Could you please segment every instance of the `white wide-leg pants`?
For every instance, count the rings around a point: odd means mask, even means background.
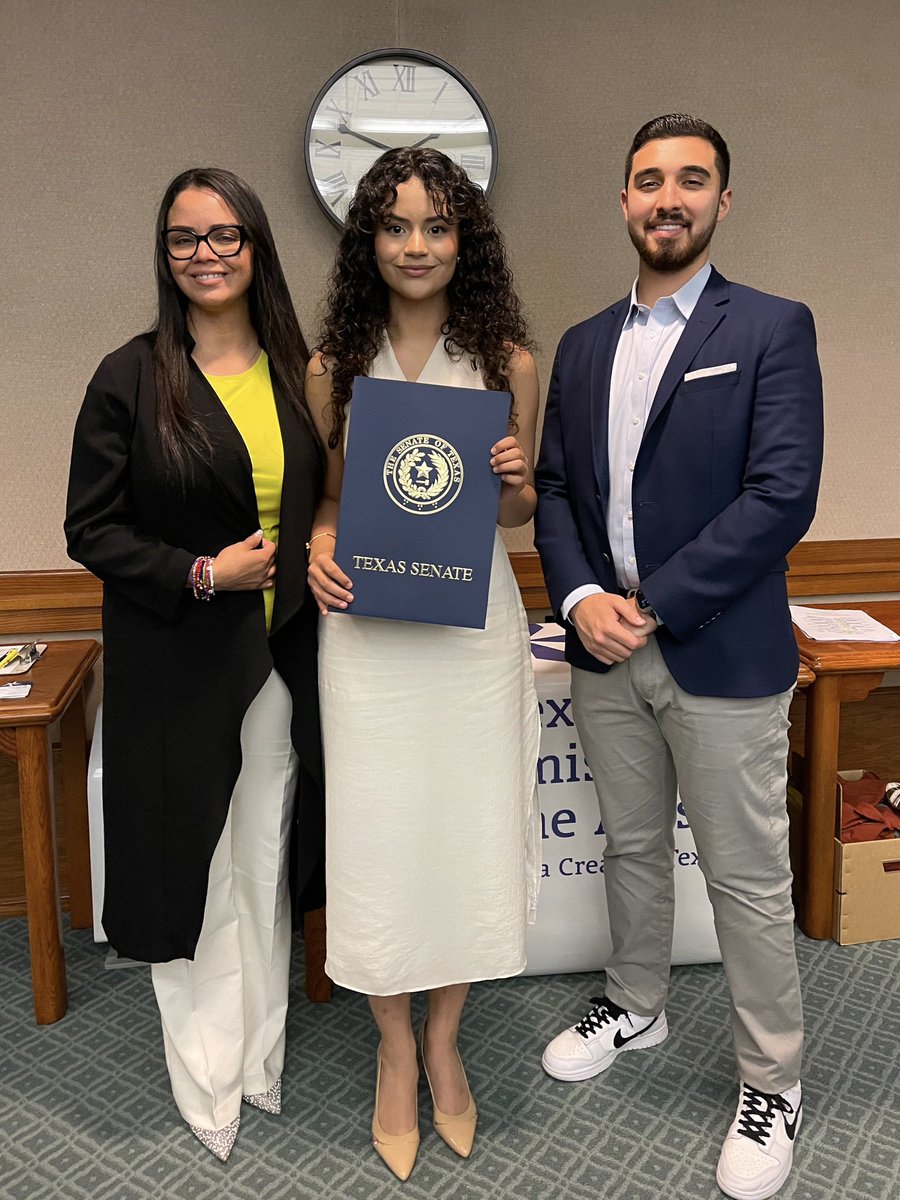
[[[288,873],[289,840],[298,761],[290,740],[291,696],[281,677],[274,670],[246,712],[241,732],[243,761],[223,831],[212,858],[203,923],[194,958],[152,965],[152,978],[162,1022],[166,1060],[176,1105],[187,1123],[209,1130],[221,1129],[238,1117],[242,1096],[268,1091],[281,1076],[284,1057],[291,931]]]

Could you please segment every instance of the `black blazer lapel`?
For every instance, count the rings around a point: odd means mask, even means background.
[[[279,522],[279,541],[274,608],[270,634],[274,633],[296,613],[306,598],[307,557],[304,544],[309,540],[316,502],[321,492],[322,478],[322,462],[311,427],[287,398],[270,363],[271,376],[284,453],[284,471]]]
[[[246,537],[258,527],[258,509],[252,474],[252,463],[244,440],[212,386],[193,361],[190,362],[189,399],[194,413],[201,418],[213,447],[211,463],[205,464],[210,485],[221,497],[235,517],[237,528],[247,525]]]
[[[688,321],[661,379],[650,411],[644,433],[645,436],[668,403],[691,362],[700,348],[725,316],[724,306],[728,303],[728,283],[722,276],[713,270],[692,314]]]
[[[591,360],[590,381],[590,399],[591,445],[594,457],[594,470],[604,510],[608,502],[610,486],[608,448],[608,432],[611,373],[619,338],[630,301],[630,295],[608,309],[596,337]]]

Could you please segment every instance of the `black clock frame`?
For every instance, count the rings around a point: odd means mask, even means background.
[[[325,201],[316,185],[309,149],[313,120],[321,102],[334,84],[354,68],[377,59],[389,58],[393,56],[413,59],[440,68],[459,82],[473,98],[486,124],[492,151],[490,174],[484,191],[486,196],[490,195],[496,178],[498,162],[498,140],[495,126],[490,113],[480,95],[467,79],[455,68],[444,60],[427,52],[407,48],[389,47],[362,54],[347,62],[334,72],[318,92],[311,106],[304,130],[304,158],[308,180],[317,203],[332,223],[341,229],[344,223]]]

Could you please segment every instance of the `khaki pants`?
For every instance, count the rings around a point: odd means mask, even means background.
[[[231,1123],[239,1114],[242,1094],[266,1092],[281,1076],[284,1058],[291,930],[288,884],[288,851],[298,760],[290,741],[291,697],[282,679],[273,671],[246,713],[241,732],[243,761],[224,828],[211,861],[205,914],[194,960],[181,959],[152,966],[153,983],[162,1021],[166,1059],[176,1105],[186,1122],[213,1131]]]
[[[669,976],[674,908],[674,827],[678,792],[691,827],[712,906],[731,999],[733,1040],[742,1079],[766,1093],[786,1090],[799,1080],[803,1037],[801,996],[795,955],[786,805],[787,713],[791,693],[751,699],[694,696],[681,689],[672,677],[653,636],[647,646],[603,675],[573,668],[572,690],[575,721],[596,788],[607,839],[605,875],[612,943],[606,990],[611,1001],[643,1016],[657,1015],[665,1003]]]

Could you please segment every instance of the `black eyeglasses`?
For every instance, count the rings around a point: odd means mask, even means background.
[[[206,234],[200,235],[189,229],[180,227],[173,227],[163,230],[161,237],[162,245],[166,253],[175,260],[190,260],[197,252],[201,242],[205,242],[218,257],[223,258],[238,256],[247,240],[247,230],[241,225],[218,225],[210,228]]]

